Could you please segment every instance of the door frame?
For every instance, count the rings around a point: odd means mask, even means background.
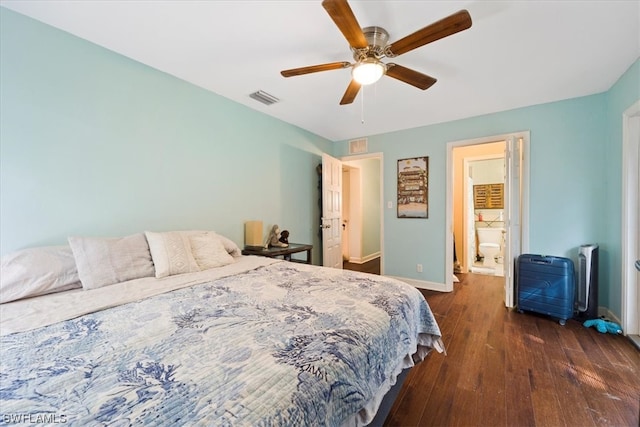
[[[530,131],[522,131],[510,133],[449,142],[447,143],[446,164],[445,232],[445,254],[453,254],[453,199],[454,163],[453,149],[457,147],[476,145],[500,141],[506,141],[511,138],[522,139],[522,144],[520,182],[521,189],[520,194],[521,236],[519,253],[527,253],[529,246],[529,161]],[[453,256],[445,256],[445,291],[453,291]],[[506,291],[514,295],[513,268],[508,269],[509,275],[505,267],[505,283]],[[505,305],[509,308],[513,307],[515,298],[505,298]],[[511,225],[505,223],[505,228],[509,234]],[[507,245],[511,239],[505,239]],[[512,261],[505,259],[505,263]]]
[[[384,218],[385,211],[384,206],[385,202],[384,195],[384,156],[382,152],[373,152],[375,153],[370,153],[340,157],[340,161],[347,164],[351,161],[370,159],[379,159],[380,177],[379,187],[380,189],[380,266],[380,275],[384,275],[384,228],[385,216]]]
[[[622,283],[621,301],[622,327],[626,335],[630,336],[635,342],[640,343],[640,314],[640,285],[638,281],[638,273],[635,269],[634,262],[639,250],[636,238],[640,232],[638,222],[638,218],[640,207],[640,202],[638,194],[640,183],[640,167],[637,161],[640,149],[640,100],[638,100],[623,113],[623,125],[622,132],[623,136],[622,159],[622,219],[621,223]]]

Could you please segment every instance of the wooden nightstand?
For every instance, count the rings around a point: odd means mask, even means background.
[[[281,256],[288,261],[310,264],[312,263],[312,257],[311,253],[313,246],[306,244],[289,243],[289,247],[272,247],[268,249],[260,247],[245,247],[242,251],[242,255],[255,255],[273,258]],[[306,252],[306,260],[302,260],[292,259],[291,255],[297,253]]]

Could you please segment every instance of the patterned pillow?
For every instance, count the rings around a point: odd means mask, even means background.
[[[82,286],[85,290],[94,289],[129,280],[145,277],[152,277],[154,273],[154,267],[148,245],[145,236],[141,233],[129,236],[116,238],[69,237],[68,241],[72,249]]]
[[[190,235],[189,237],[192,253],[200,269],[203,270],[219,267],[233,263],[234,259],[227,251],[220,237],[214,233],[210,232],[203,232],[205,233]]]
[[[179,231],[163,232],[149,232],[145,232],[155,268],[155,277],[160,278],[172,275],[201,271],[193,256],[188,236]]]

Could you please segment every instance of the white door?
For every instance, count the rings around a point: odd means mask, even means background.
[[[342,162],[326,154],[322,154],[322,215],[321,222],[323,245],[323,266],[337,268],[342,268],[342,225],[341,221],[342,207]]]
[[[505,196],[504,200],[505,226],[506,233],[505,238],[504,252],[505,304],[508,307],[515,307],[514,267],[516,258],[521,254],[522,240],[521,186],[522,142],[522,138],[514,136],[510,136],[506,139],[505,158]]]
[[[635,289],[636,297],[635,308],[632,301],[627,302],[630,312],[635,312],[636,321],[635,330],[631,330],[626,334],[632,334],[636,337],[633,338],[637,345],[640,345],[640,316],[640,265],[637,263],[640,263],[640,209],[638,209],[640,202],[638,197],[640,186],[640,118],[636,117],[635,122],[636,127],[635,131],[636,159],[636,168],[635,172],[637,176],[635,199],[635,224],[636,230],[635,247],[630,262],[633,263],[636,270],[631,276],[632,280],[629,286]],[[623,300],[623,305],[626,303]]]
[[[623,178],[622,203],[622,266],[622,320],[622,326],[625,333],[640,347],[640,273],[635,266],[636,260],[640,259],[640,99],[623,113],[623,148],[622,152]]]
[[[636,209],[636,225],[637,235],[636,237],[635,260],[634,264],[636,268],[635,277],[635,283],[630,284],[635,288],[637,299],[635,308],[631,305],[631,310],[635,310],[637,323],[634,335],[640,335],[640,263],[640,209]],[[638,180],[636,189],[640,189],[640,171],[636,170]],[[637,163],[640,169],[640,149],[638,149],[637,154],[638,154]],[[636,198],[636,207],[640,201]],[[636,192],[636,197],[639,195]]]

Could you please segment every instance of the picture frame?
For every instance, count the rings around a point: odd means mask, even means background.
[[[401,159],[397,160],[397,218],[428,218],[428,186],[429,156]]]

